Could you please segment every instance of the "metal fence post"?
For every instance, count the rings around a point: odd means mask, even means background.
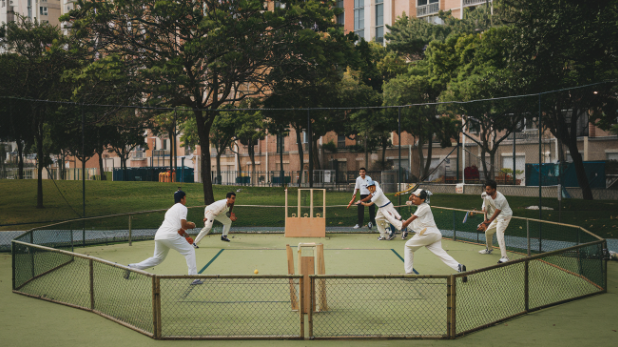
[[[524,291],[525,311],[529,313],[529,260],[525,260],[524,283]]]
[[[34,248],[30,247],[29,246],[28,250],[30,254],[31,262],[31,277],[34,278],[35,271],[34,256]],[[30,234],[30,244],[34,244],[33,239],[33,235],[34,231],[31,231]]]
[[[16,287],[15,284],[15,268],[16,270],[15,255],[16,250],[15,243],[13,242],[11,242],[11,248],[12,266],[12,288],[14,291]]]
[[[129,235],[128,236],[129,246],[132,246],[132,215],[129,215],[128,228]]]
[[[298,305],[300,324],[300,338],[304,340],[305,334],[303,306],[303,303],[305,299],[304,296],[305,294],[303,286],[304,286],[303,280],[304,278],[302,277],[300,278],[299,279],[299,307]],[[310,323],[310,327],[309,336],[313,335],[312,334],[311,328],[311,324]]]
[[[86,239],[85,234],[86,234],[85,230],[85,226],[86,222],[84,221],[82,221],[82,246],[85,247],[86,245]]]
[[[313,334],[313,304],[315,293],[315,278],[309,276],[310,286],[310,293],[305,293],[302,295],[310,295],[308,313],[309,334],[309,338],[312,339],[314,335]],[[302,313],[304,310],[304,296],[303,299],[300,304],[299,309],[304,317]]]
[[[452,299],[451,294],[453,278],[455,278],[451,275],[452,276],[447,277],[447,327],[446,336],[447,340],[452,338],[451,334],[452,316]]]
[[[457,240],[456,235],[456,212],[454,211],[452,211],[452,216],[453,216],[452,220],[453,230],[453,240],[455,241]]]
[[[451,327],[451,331],[450,335],[451,339],[455,338],[457,334],[456,325],[456,284],[457,280],[455,276],[451,274]]]
[[[526,221],[527,231],[527,256],[531,256],[531,250],[530,233],[529,220],[527,217]]]
[[[90,306],[91,310],[94,310],[95,306],[94,287],[94,276],[93,259],[89,259],[89,272],[90,292]]]
[[[156,340],[161,338],[161,309],[160,286],[160,279],[156,275],[152,277],[152,297],[153,303],[152,301],[153,309],[153,336]]]
[[[71,227],[70,232],[71,248],[71,252],[74,252],[74,241],[73,234],[73,230]]]

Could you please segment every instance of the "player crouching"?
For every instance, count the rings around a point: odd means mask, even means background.
[[[371,206],[375,204],[379,207],[378,211],[375,217],[376,224],[379,232],[380,232],[380,236],[377,240],[392,240],[395,236],[395,231],[388,227],[388,232],[387,229],[389,218],[398,221],[401,225],[401,217],[389,199],[384,194],[381,188],[369,177],[366,182],[370,195],[356,203],[357,205],[361,204],[365,206]],[[363,202],[369,200],[370,198],[370,202]]]
[[[391,218],[391,223],[400,229],[404,229],[411,225],[413,230],[416,234],[412,238],[406,242],[404,249],[404,261],[405,273],[409,275],[414,274],[413,261],[415,251],[424,246],[438,257],[448,266],[458,272],[466,272],[466,266],[459,263],[442,248],[441,243],[442,235],[436,225],[429,203],[430,192],[422,189],[418,189],[411,194],[410,198],[413,204],[417,206],[417,210],[410,218],[403,222]],[[468,278],[464,277],[463,281],[466,282]]]
[[[193,244],[193,248],[199,248],[198,246],[201,241],[211,230],[215,219],[223,224],[221,240],[226,242],[230,242],[227,236],[231,227],[232,222],[236,221],[236,215],[232,212],[235,201],[236,195],[233,191],[226,194],[226,198],[215,202],[209,205],[205,209],[203,220],[205,224],[196,238]]]
[[[486,248],[478,252],[482,254],[490,254],[493,249],[493,235],[496,234],[501,253],[501,257],[498,263],[503,263],[509,260],[507,256],[505,242],[505,232],[509,224],[513,214],[512,210],[503,194],[497,191],[497,183],[493,180],[487,180],[485,186],[485,195],[481,195],[484,200],[483,209],[485,212],[485,221],[479,225],[477,231],[485,232],[486,238]],[[486,217],[491,214],[491,217]]]

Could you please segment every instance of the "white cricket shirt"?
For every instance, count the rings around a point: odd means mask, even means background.
[[[412,221],[412,229],[418,232],[425,228],[437,228],[430,206],[426,203],[421,203],[423,204],[417,206],[417,211],[413,214],[418,217]]]
[[[229,211],[229,207],[227,205],[227,198],[225,199],[219,200],[209,205],[205,208],[205,216],[207,211],[210,211],[215,216],[219,215],[220,213]]]
[[[188,211],[187,207],[180,203],[176,203],[165,213],[165,217],[163,222],[157,231],[155,235],[155,240],[172,239],[180,238],[181,237],[178,233],[178,230],[181,229],[181,220],[186,220]]]
[[[360,190],[360,194],[363,195],[369,195],[370,193],[367,187],[367,180],[372,178],[366,174],[365,179],[364,179],[360,176],[357,177],[356,181],[355,190]]]
[[[372,195],[371,201],[375,203],[375,205],[379,207],[383,207],[388,204],[390,203],[390,201],[384,194],[381,188],[376,184],[376,189],[374,193]]]
[[[492,218],[491,217],[497,208],[502,211],[498,216],[504,218],[508,217],[512,217],[513,213],[506,199],[502,193],[496,191],[496,197],[494,200],[489,194],[486,198],[486,202],[488,209],[488,218]]]

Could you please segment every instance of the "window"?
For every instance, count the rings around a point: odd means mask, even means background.
[[[161,139],[162,144],[162,148],[163,150],[167,150],[168,149],[167,146],[167,139]]]
[[[40,15],[48,15],[48,8],[46,7],[40,7]]]
[[[360,37],[364,37],[364,0],[354,0],[354,30],[356,34]]]
[[[345,135],[338,135],[337,142],[337,148],[342,149],[346,148],[345,147],[345,139],[346,139]]]
[[[606,153],[607,162],[608,161],[618,161],[618,153]]]
[[[283,153],[285,148],[285,137],[282,135],[277,135],[277,153]]]
[[[384,36],[384,7],[383,0],[376,0],[375,13],[376,18],[375,19],[376,26],[375,41],[381,43],[383,42]]]
[[[341,14],[337,15],[336,22],[340,25],[344,25],[345,23],[345,16],[343,11]],[[344,9],[344,4],[343,0],[337,0],[336,5],[337,8]]]

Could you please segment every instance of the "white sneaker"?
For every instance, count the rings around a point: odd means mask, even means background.
[[[199,247],[199,245],[198,247],[196,243],[193,243],[192,246],[196,249],[200,248]]]
[[[391,240],[395,238],[396,234],[394,231],[390,231],[392,232],[389,234],[388,240]]]
[[[198,285],[203,284],[203,281],[199,280],[200,279],[196,279],[190,284],[193,285]]]
[[[502,257],[504,258],[499,258],[501,259],[497,262],[500,263],[504,263],[509,261],[508,257]]]
[[[355,229],[359,229],[360,228],[359,224],[357,224],[352,228]]]
[[[386,240],[388,239],[384,237],[379,236],[381,237],[378,237],[378,239],[379,241]]]
[[[368,222],[367,226],[369,230],[370,229],[371,230],[373,226],[372,222]]]
[[[480,254],[491,254],[493,251],[493,249],[488,248],[484,248],[486,249],[479,251]]]

